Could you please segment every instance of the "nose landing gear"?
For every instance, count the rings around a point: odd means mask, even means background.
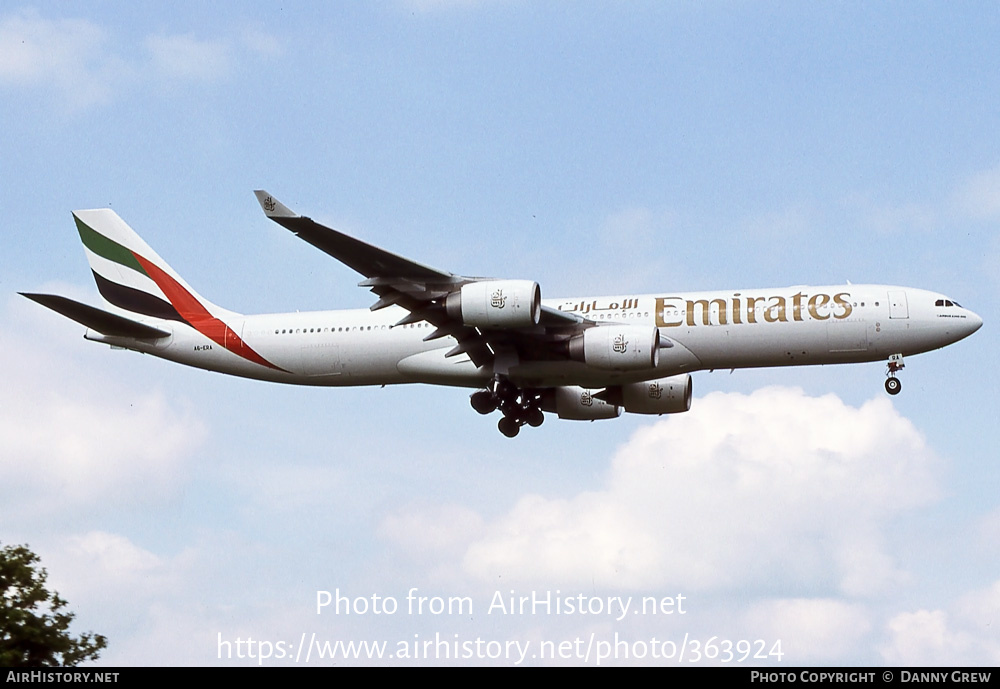
[[[905,367],[902,354],[894,354],[889,357],[887,365],[887,377],[885,383],[885,389],[888,394],[893,395],[897,395],[901,390],[901,382],[896,376],[897,372]]]
[[[471,396],[470,403],[477,412],[485,415],[499,409],[503,415],[498,424],[498,428],[505,437],[513,438],[518,434],[522,426],[526,424],[536,428],[544,422],[544,415],[540,407],[538,392],[521,389],[504,377],[498,375],[492,382],[489,389],[478,391]]]

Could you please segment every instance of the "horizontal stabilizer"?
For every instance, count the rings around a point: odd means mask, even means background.
[[[123,317],[58,295],[22,293],[22,295],[58,313],[107,336],[146,339],[155,339],[168,337],[171,333]]]

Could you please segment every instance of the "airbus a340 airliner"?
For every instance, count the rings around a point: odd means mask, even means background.
[[[874,285],[805,286],[698,293],[667,293],[543,300],[534,281],[465,277],[441,271],[390,253],[298,215],[262,190],[255,193],[267,217],[364,276],[361,284],[379,297],[369,310],[343,310],[246,316],[223,309],[201,297],[110,209],[75,211],[74,218],[101,295],[118,313],[100,309],[55,294],[21,294],[88,327],[84,338],[206,369],[244,377],[291,384],[338,386],[426,383],[474,388],[470,403],[481,415],[500,410],[499,431],[512,438],[523,425],[540,426],[546,411],[565,419],[592,420],[618,417],[621,413],[660,414],[688,411],[692,396],[691,373],[699,370],[887,361],[886,392],[896,395],[902,387],[896,375],[907,356],[940,348],[973,334],[983,324],[979,316],[945,296],[919,289]]]

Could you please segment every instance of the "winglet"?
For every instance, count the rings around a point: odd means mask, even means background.
[[[284,205],[266,191],[262,190],[255,190],[254,193],[263,210],[268,218],[293,218],[299,216]]]

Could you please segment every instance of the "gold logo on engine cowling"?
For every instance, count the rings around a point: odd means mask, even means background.
[[[623,353],[627,351],[628,341],[625,339],[624,334],[620,334],[613,340],[613,350],[618,353]]]
[[[506,297],[503,293],[503,289],[498,289],[491,295],[491,307],[501,309],[505,307]]]
[[[650,399],[661,399],[663,389],[661,385],[657,382],[653,382],[648,385],[648,395]]]
[[[580,404],[583,406],[589,407],[593,405],[593,397],[592,393],[588,390],[584,390],[581,394],[580,399]]]

